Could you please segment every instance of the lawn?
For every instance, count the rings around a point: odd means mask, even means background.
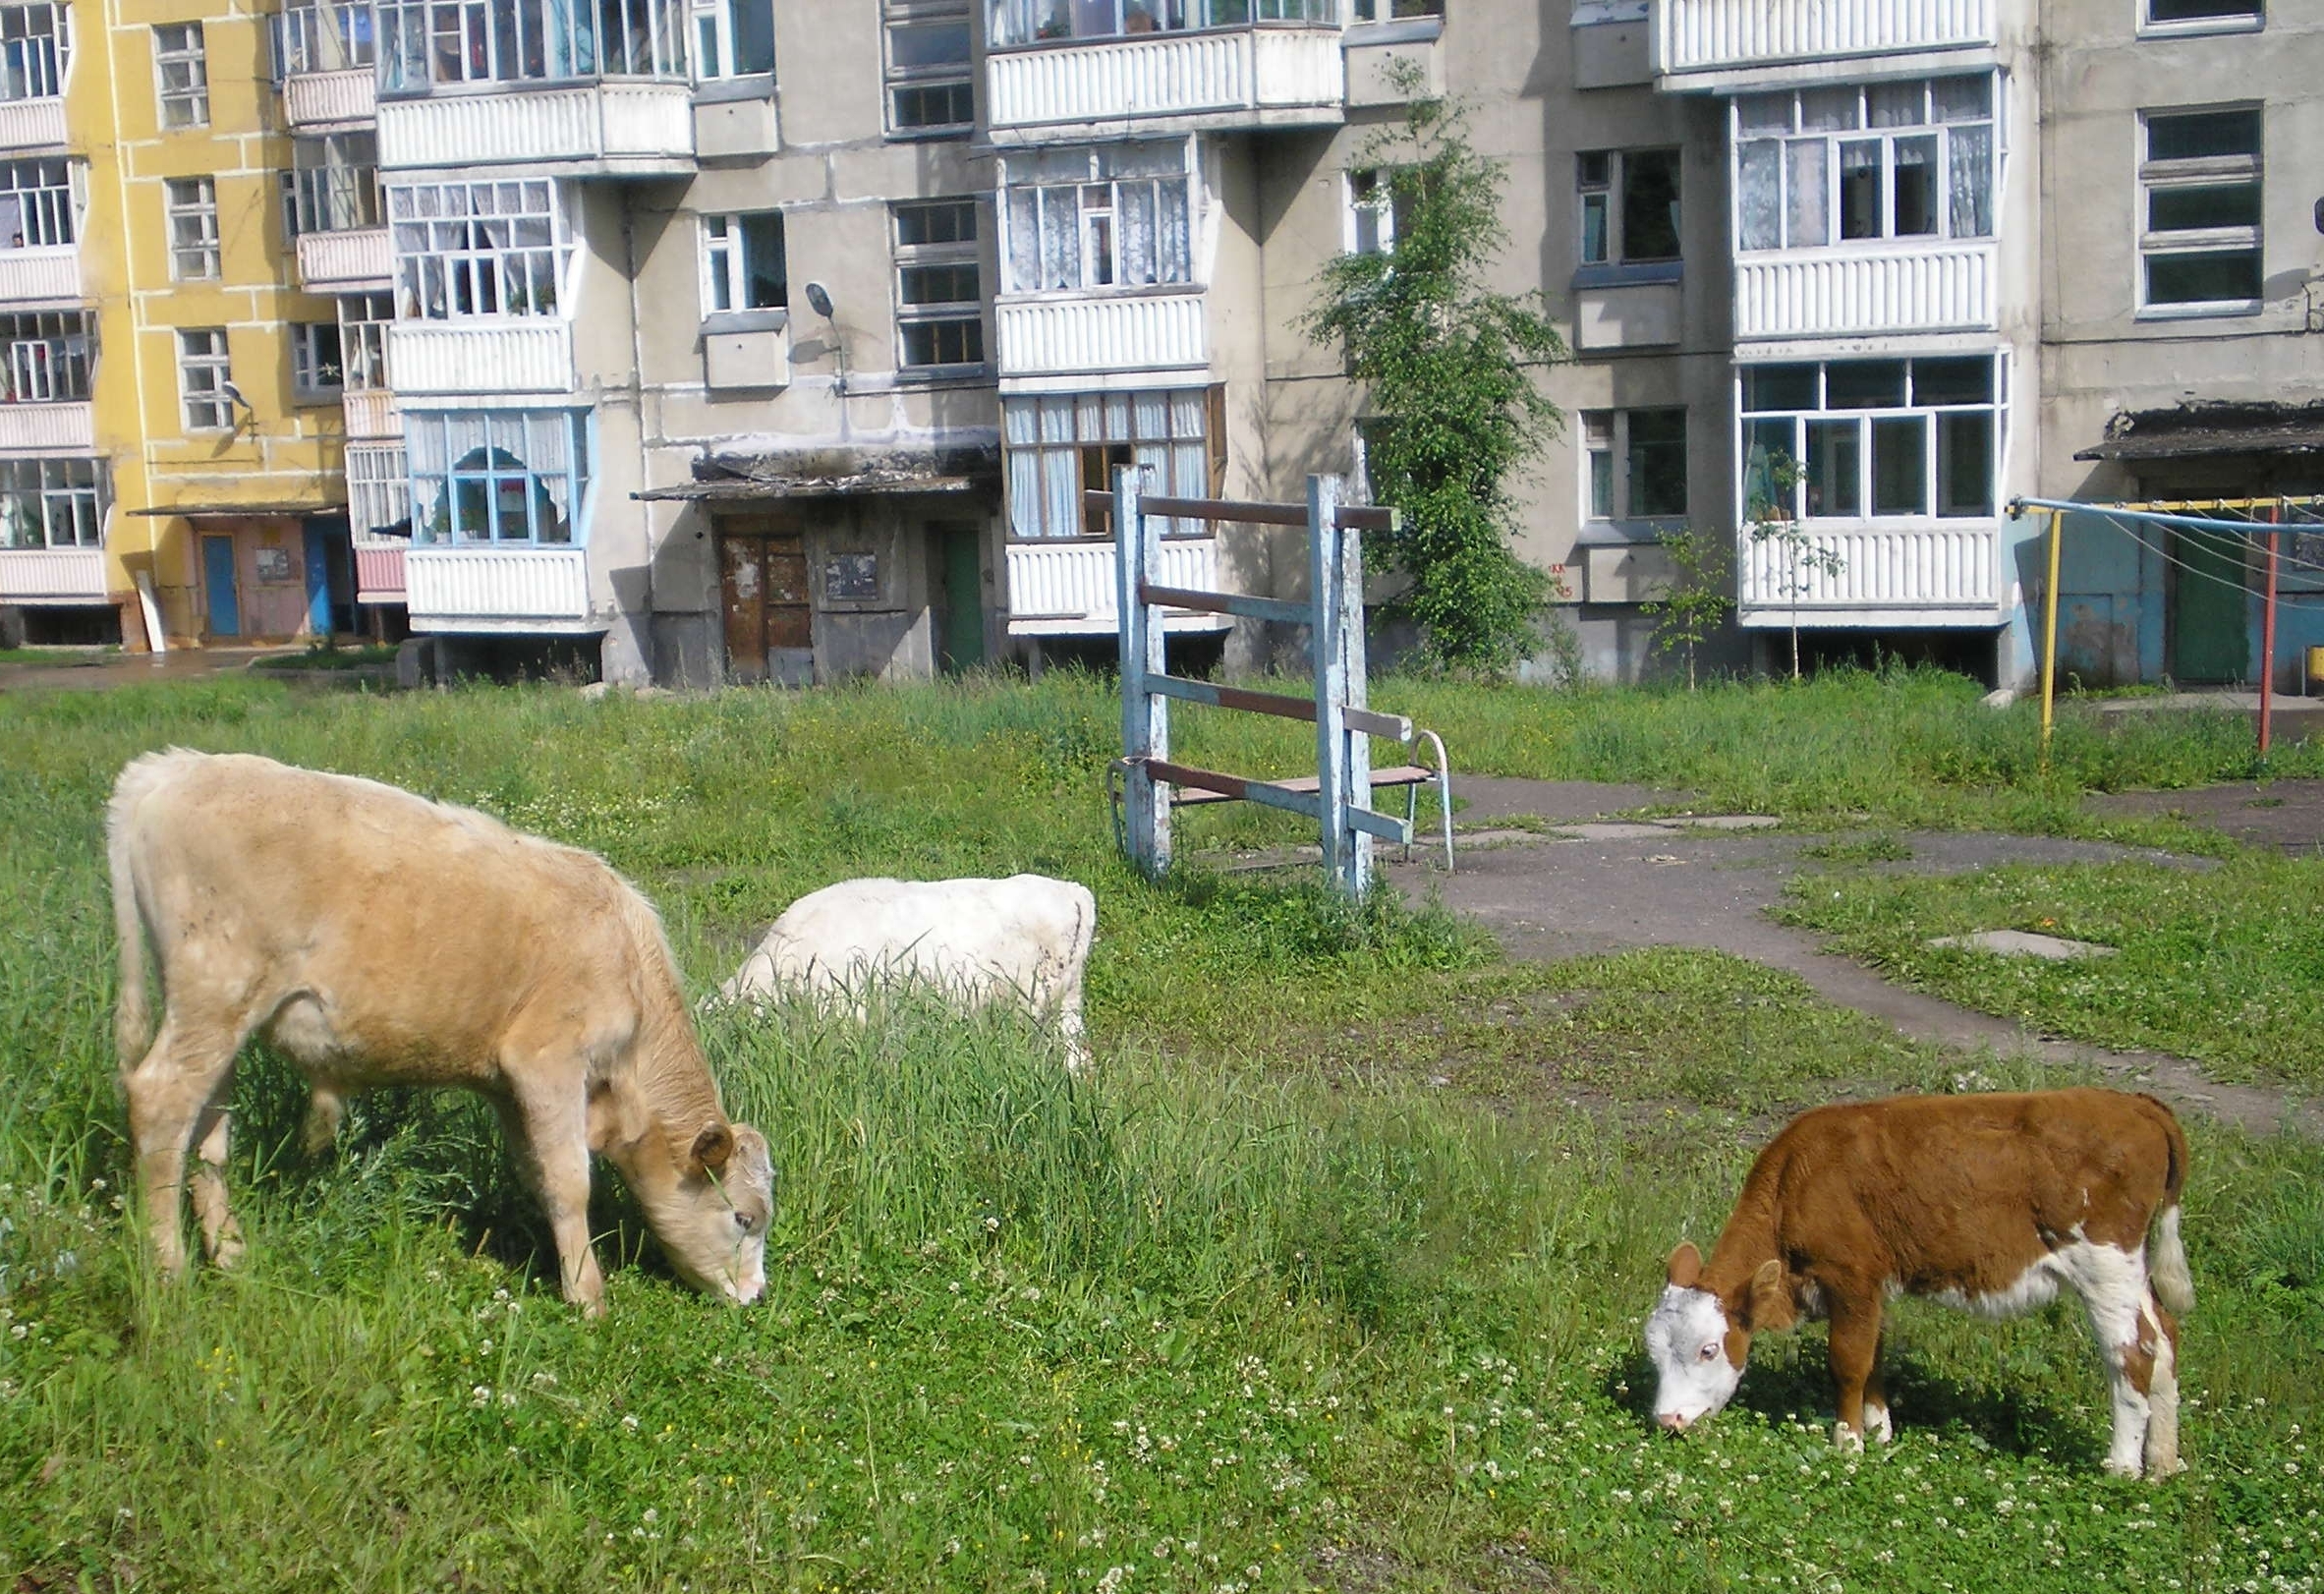
[[[1762,1344],[1737,1406],[1685,1442],[1649,1434],[1637,1330],[1673,1242],[1714,1232],[1755,1147],[1786,1113],[1841,1094],[2044,1082],[2037,1072],[1915,1047],[1758,967],[1683,951],[1517,966],[1445,918],[1201,871],[1150,887],[1113,861],[1097,777],[1115,736],[1103,684],[1060,675],[1044,682],[589,704],[553,689],[317,697],[255,678],[0,700],[0,1588],[1612,1589],[2314,1589],[2324,1559],[2324,1497],[2310,1450],[2324,1309],[2324,1149],[2194,1124],[2187,1225],[2199,1300],[2184,1346],[2190,1474],[2161,1489],[2101,1479],[2106,1391],[2078,1321],[2064,1310],[1998,1328],[1907,1304],[1891,1340],[1900,1440],[1861,1459],[1829,1449],[1818,1333]],[[270,1058],[244,1066],[235,1186],[253,1248],[243,1272],[155,1288],[126,1234],[99,810],[124,758],[167,743],[251,750],[393,780],[603,851],[664,907],[690,989],[708,989],[793,896],[847,875],[1050,872],[1091,882],[1102,904],[1088,996],[1098,1070],[1073,1083],[1020,1031],[894,1001],[861,1025],[718,1016],[705,1034],[731,1107],[769,1130],[782,1178],[764,1304],[719,1310],[670,1281],[618,1190],[598,1202],[611,1314],[590,1325],[558,1303],[535,1215],[500,1159],[489,1114],[464,1098],[393,1093],[360,1103],[334,1159],[297,1158],[298,1091]],[[1680,782],[1718,807],[2079,828],[2069,785],[2246,772],[2226,730],[2070,731],[2045,775],[2022,723],[1931,677],[1665,695],[1502,693],[1389,681],[1376,696],[1445,730],[1466,769]],[[1187,714],[1180,751],[1229,768],[1289,767],[1299,742]],[[1213,811],[1184,835],[1232,840],[1248,817]]]

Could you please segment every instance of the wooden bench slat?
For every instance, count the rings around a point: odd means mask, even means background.
[[[1373,786],[1396,787],[1429,783],[1435,780],[1437,771],[1417,766],[1396,766],[1374,770],[1369,778]],[[1238,800],[1223,794],[1197,788],[1174,787],[1170,796],[1173,806],[1181,807]],[[1320,792],[1320,776],[1309,775],[1277,778],[1268,777],[1268,783],[1303,793]]]

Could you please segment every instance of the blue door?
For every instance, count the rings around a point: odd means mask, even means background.
[[[210,635],[235,638],[241,634],[236,574],[235,539],[230,536],[211,536],[202,537],[203,566]]]

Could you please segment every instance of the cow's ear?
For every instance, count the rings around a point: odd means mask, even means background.
[[[691,1151],[693,1161],[703,1171],[717,1172],[724,1168],[735,1149],[735,1139],[731,1128],[725,1122],[713,1122],[704,1127],[697,1136]]]
[[[1744,1322],[1755,1332],[1771,1332],[1788,1327],[1796,1319],[1790,1292],[1785,1285],[1783,1262],[1777,1258],[1770,1258],[1755,1271],[1748,1284],[1743,1305]]]
[[[1667,1279],[1669,1283],[1679,1288],[1693,1288],[1700,1279],[1702,1259],[1696,1246],[1690,1241],[1679,1244],[1670,1256],[1667,1266]]]

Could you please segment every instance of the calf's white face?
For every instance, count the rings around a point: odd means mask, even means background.
[[[1659,1425],[1675,1433],[1722,1410],[1739,1386],[1749,1338],[1735,1333],[1719,1298],[1708,1290],[1670,1282],[1646,1324],[1645,1342],[1658,1377],[1654,1410]]]

